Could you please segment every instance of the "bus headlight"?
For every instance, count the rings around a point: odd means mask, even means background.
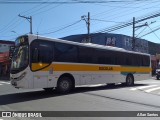
[[[18,81],[24,78],[26,74],[26,72],[22,73],[19,77],[13,77],[15,78],[11,77],[12,80],[14,80]]]

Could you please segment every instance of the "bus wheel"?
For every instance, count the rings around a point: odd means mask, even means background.
[[[70,92],[72,88],[73,84],[70,78],[68,77],[63,76],[65,77],[60,77],[60,79],[58,81],[56,90],[60,93],[64,93],[62,94]]]
[[[128,76],[127,74],[126,81],[126,85],[129,86],[133,86],[134,84],[134,80],[133,75],[129,74]]]

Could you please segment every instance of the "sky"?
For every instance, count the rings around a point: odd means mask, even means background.
[[[67,36],[79,34],[87,34],[87,28],[86,21],[80,17],[86,15],[86,19],[89,11],[90,13],[90,33],[96,33],[102,30],[106,30],[117,25],[122,25],[128,22],[132,22],[134,16],[136,20],[146,17],[147,16],[153,15],[156,13],[160,13],[160,0],[21,0],[21,4],[19,0],[0,0],[0,40],[10,40],[14,41],[17,36],[29,33],[30,31],[30,24],[28,20],[24,18],[18,16],[19,14],[28,17],[32,16],[32,24],[33,34],[37,34],[42,35],[48,37],[57,38],[61,38]],[[160,23],[160,17],[154,17],[156,18],[149,19],[135,24],[136,28],[135,35],[137,38],[141,38],[156,43],[160,43],[160,29],[159,31]],[[109,32],[111,33],[122,34],[132,36],[133,29],[132,25],[121,29]],[[143,25],[148,22],[148,26],[138,27],[137,26]],[[151,34],[145,35],[150,32]],[[154,31],[155,28],[158,31]]]

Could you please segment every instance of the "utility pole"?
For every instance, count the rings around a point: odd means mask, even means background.
[[[28,20],[30,24],[30,34],[34,34],[32,32],[32,16],[28,17],[24,16],[21,16],[20,14],[17,16],[24,18]]]
[[[135,46],[136,39],[135,34],[135,28],[140,28],[141,27],[148,26],[148,23],[147,22],[144,24],[137,26],[134,25],[136,24],[135,17],[133,17],[133,31],[132,44],[132,49],[134,52],[135,48],[136,44]],[[155,22],[151,22],[151,24],[153,23]]]
[[[133,31],[132,44],[132,49],[134,52],[135,48],[135,17],[133,17]]]
[[[87,20],[85,15],[81,16],[81,19],[84,20],[85,20],[87,27],[87,42],[91,42],[90,39],[90,12],[88,12],[88,15]]]
[[[88,42],[92,42],[90,40],[90,12],[88,12]]]

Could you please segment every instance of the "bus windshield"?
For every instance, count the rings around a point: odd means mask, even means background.
[[[28,43],[27,45],[24,41],[23,43],[19,43],[15,45],[15,49],[13,53],[12,63],[11,68],[11,73],[19,72],[20,71],[24,69],[28,66],[28,60],[29,62],[28,57]],[[16,41],[17,43],[17,40]]]

